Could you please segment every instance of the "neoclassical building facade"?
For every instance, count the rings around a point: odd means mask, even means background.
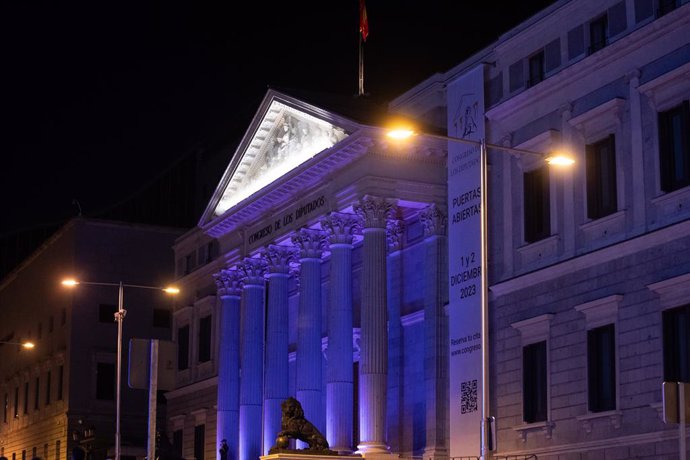
[[[690,382],[690,78],[690,7],[686,1],[638,0],[560,0],[452,69],[431,77],[391,102],[389,111],[421,121],[452,137],[482,136],[489,144],[486,191],[461,174],[477,166],[476,151],[421,135],[405,148],[386,140],[383,130],[269,90],[198,226],[176,242],[177,273],[186,295],[176,309],[174,335],[179,346],[178,389],[168,394],[171,438],[184,458],[208,459],[216,455],[220,438],[229,441],[231,455],[243,460],[257,458],[272,446],[279,421],[279,400],[294,395],[334,449],[372,456],[388,453],[410,458],[479,457],[479,408],[487,397],[497,457],[553,459],[678,459],[682,436],[677,425],[663,422],[662,382]],[[463,310],[463,296],[476,299],[478,274],[488,275],[488,351],[477,333],[457,333],[476,318],[476,310]],[[479,196],[487,196],[488,266],[482,267],[468,248],[477,241],[479,230],[461,231],[479,212]],[[564,146],[577,161],[569,171],[548,170],[537,155],[517,154],[515,149],[547,153]],[[487,380],[478,380],[476,365],[463,366],[482,351],[488,359]]]
[[[447,300],[446,277],[446,189],[445,146],[433,140],[406,148],[387,141],[384,129],[362,124],[277,91],[269,90],[197,228],[180,238],[175,246],[182,297],[174,316],[174,337],[178,344],[178,389],[167,394],[170,438],[184,458],[214,458],[221,438],[228,440],[230,458],[255,459],[269,451],[280,428],[280,402],[292,395],[301,402],[307,418],[326,436],[332,449],[345,453],[425,452],[430,456],[447,456],[446,372],[447,328],[444,311]]]

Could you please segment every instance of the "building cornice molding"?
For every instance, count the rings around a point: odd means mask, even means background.
[[[215,377],[208,378],[168,392],[166,394],[166,399],[170,400],[170,399],[183,397],[195,394],[198,392],[217,387],[218,383],[218,376],[213,376]]]
[[[561,277],[574,272],[605,264],[613,260],[632,255],[646,249],[667,243],[690,235],[690,219],[664,228],[629,239],[595,251],[542,268],[536,271],[514,277],[510,279],[490,285],[490,290],[494,297],[498,297],[548,281]]]
[[[536,98],[541,99],[559,94],[565,94],[565,89],[581,81],[589,79],[596,80],[598,86],[601,82],[601,69],[614,64],[620,73],[621,66],[633,69],[640,63],[635,62],[629,66],[625,62],[621,62],[620,56],[626,56],[633,62],[635,58],[635,51],[650,45],[655,41],[676,31],[681,32],[687,29],[690,19],[690,15],[682,9],[688,6],[683,4],[676,10],[622,37],[594,54],[569,65],[534,87],[528,88],[487,110],[486,115],[489,120],[499,122],[514,117],[522,116],[522,111],[532,108]]]

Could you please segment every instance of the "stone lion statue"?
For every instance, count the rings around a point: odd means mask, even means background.
[[[316,427],[304,417],[304,411],[300,402],[292,396],[281,403],[281,409],[282,413],[281,422],[281,431],[278,433],[275,444],[269,451],[270,454],[289,451],[289,439],[296,439],[308,444],[308,448],[299,450],[306,453],[312,452],[322,454],[337,455],[337,452],[329,450],[329,445],[326,439]]]

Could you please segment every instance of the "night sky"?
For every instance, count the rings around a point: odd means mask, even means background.
[[[183,2],[87,2],[4,0],[0,5],[2,165],[0,169],[1,218],[0,235],[66,219],[78,213],[76,198],[84,214],[95,213],[134,192],[175,161],[209,139],[245,131],[268,86],[353,95],[357,93],[358,0]],[[365,91],[376,101],[388,101],[434,73],[447,70],[498,38],[502,33],[554,1],[550,0],[527,0],[519,2],[472,2],[460,0],[367,0],[370,34],[365,46]]]

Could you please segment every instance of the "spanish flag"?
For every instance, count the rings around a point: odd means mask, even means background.
[[[366,41],[369,33],[368,18],[365,4],[365,0],[359,0],[359,20],[360,18],[359,26],[359,30],[361,34],[363,41]]]

